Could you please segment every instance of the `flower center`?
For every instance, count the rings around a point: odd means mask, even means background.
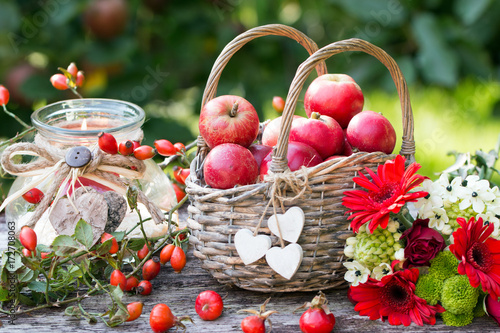
[[[387,183],[382,186],[378,192],[373,192],[370,194],[370,198],[377,203],[381,204],[392,197],[397,191],[398,188],[397,183]]]
[[[447,191],[451,192],[452,190],[452,186],[450,185],[449,184],[446,188]]]
[[[437,214],[435,215],[435,219],[439,220],[440,218],[441,220],[441,216]]]
[[[397,283],[397,281],[392,281],[382,288],[381,287],[380,295],[381,303],[386,307],[391,307],[395,312],[402,313],[407,313],[413,307],[414,299],[410,294],[405,286]]]
[[[493,266],[494,261],[491,253],[488,248],[484,243],[480,242],[475,242],[470,248],[467,252],[467,261],[473,265],[473,267],[487,273],[490,271]]]
[[[477,197],[478,196],[477,192],[472,192],[471,196],[472,194],[472,197]]]
[[[363,274],[358,270],[355,272],[355,275],[359,277],[360,276]]]

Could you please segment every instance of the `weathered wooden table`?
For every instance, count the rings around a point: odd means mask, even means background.
[[[215,332],[219,333],[234,332],[241,332],[240,326],[241,320],[247,315],[235,313],[240,309],[251,308],[258,308],[267,298],[271,297],[268,308],[280,312],[271,316],[273,324],[273,332],[300,332],[299,325],[300,312],[292,313],[295,309],[314,297],[316,293],[278,293],[264,294],[221,285],[199,266],[199,262],[189,250],[187,267],[179,274],[175,274],[169,266],[162,267],[160,274],[152,281],[153,293],[148,296],[137,295],[124,297],[124,302],[143,301],[144,305],[143,313],[139,319],[113,328],[106,327],[104,323],[90,324],[86,321],[64,315],[64,308],[51,308],[42,310],[17,318],[14,325],[10,325],[5,318],[2,318],[3,325],[0,331],[13,333],[20,332],[54,333],[63,332],[151,332],[149,325],[149,314],[154,305],[161,303],[169,305],[175,315],[188,315],[193,318],[194,324],[186,322],[187,332]],[[420,327],[414,324],[408,327],[400,326],[392,326],[379,320],[373,321],[359,315],[353,310],[353,306],[347,299],[345,290],[324,291],[330,303],[330,308],[336,318],[335,332],[455,332],[491,332],[500,331],[499,327],[492,319],[485,317],[475,319],[474,324],[464,327],[456,328],[443,325],[440,318],[435,326]],[[214,321],[206,322],[200,319],[194,309],[195,297],[204,290],[214,290],[224,297],[224,311],[221,317]],[[103,311],[109,302],[105,295],[97,295],[82,301],[87,310]],[[0,215],[0,248],[5,250],[7,242],[5,218]],[[181,218],[186,216],[186,206],[181,211]]]

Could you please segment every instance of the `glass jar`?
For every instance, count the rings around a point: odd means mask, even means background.
[[[145,116],[143,109],[136,105],[123,101],[107,99],[75,99],[50,104],[35,111],[31,116],[32,123],[41,139],[47,142],[52,146],[63,150],[78,146],[85,146],[92,150],[97,147],[98,134],[103,131],[112,134],[116,139],[118,143],[128,140],[142,140],[141,126],[144,122]],[[155,203],[161,210],[168,211],[177,203],[176,196],[170,181],[166,175],[152,159],[143,161],[146,166],[146,170],[142,178],[137,180],[141,189],[151,201]],[[18,198],[6,207],[6,221],[15,221],[18,230],[27,222],[34,207],[22,198]],[[47,210],[34,227],[41,244],[50,244],[57,235],[49,220]],[[144,223],[145,230],[149,237],[155,237],[163,235],[168,232],[166,223],[157,225],[151,220]],[[136,212],[127,207],[127,213],[116,231],[124,231],[134,227],[139,220]],[[19,176],[14,182],[10,190],[9,195],[19,190],[39,176],[29,177]],[[103,185],[94,181],[80,177],[77,187],[80,182],[85,186],[89,186],[102,193],[111,190]],[[37,186],[44,194],[53,181],[55,175],[50,175]],[[138,204],[143,219],[151,216],[143,204]],[[138,227],[129,235],[132,237],[141,235]]]

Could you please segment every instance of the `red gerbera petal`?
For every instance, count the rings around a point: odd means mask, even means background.
[[[462,218],[458,218],[457,221],[461,227],[453,233],[454,243],[450,245],[450,250],[457,258],[460,262],[458,269],[459,274],[468,276],[471,286],[476,288],[481,284],[483,291],[487,292],[494,298],[500,297],[500,254],[500,241],[489,237],[493,231],[493,224],[483,225],[483,221],[480,217],[476,222],[473,216],[468,222]]]
[[[379,165],[376,173],[366,167],[366,170],[371,177],[371,181],[362,173],[357,177],[352,178],[355,183],[366,190],[355,190],[345,191],[342,202],[344,206],[350,209],[347,213],[353,213],[349,217],[353,231],[357,232],[362,225],[369,222],[369,229],[371,233],[379,226],[383,228],[387,227],[389,219],[390,213],[398,213],[403,206],[408,202],[413,202],[422,197],[424,197],[429,193],[422,191],[409,193],[409,191],[420,185],[426,177],[416,174],[421,165],[413,162],[405,171],[405,158],[399,155],[393,160],[386,161],[383,165]]]
[[[382,278],[382,280],[378,281],[371,278],[365,283],[350,287],[350,297],[356,302],[355,311],[359,311],[359,314],[363,316],[369,316],[371,320],[381,319],[383,320],[387,318],[391,325],[403,325],[408,326],[412,321],[421,326],[425,323],[430,324],[435,324],[435,314],[446,311],[440,305],[430,306],[422,299],[415,295],[415,284],[419,275],[419,270],[415,268],[395,272]]]

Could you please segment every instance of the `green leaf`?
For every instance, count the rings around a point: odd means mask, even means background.
[[[436,16],[430,13],[417,14],[412,22],[412,30],[419,47],[417,58],[419,64],[423,75],[428,82],[435,83],[450,87],[455,86],[458,80],[459,68],[459,64],[458,57],[445,38],[443,30]]]
[[[67,272],[71,277],[76,278],[82,277],[83,274],[79,267],[75,265],[71,265],[70,267],[69,265]],[[82,267],[83,265],[83,263],[86,259],[87,261],[89,260],[85,258],[82,262]]]
[[[55,252],[56,255],[62,256],[66,256],[66,255],[74,252],[79,249],[81,247],[78,242],[71,237],[72,236],[64,235],[58,235],[54,240],[52,244],[52,248]]]
[[[30,269],[26,267],[23,267],[18,273],[18,282],[20,283],[24,282],[28,282],[32,280],[35,277],[34,272]]]
[[[68,306],[65,310],[65,314],[69,316],[74,316],[78,317],[81,316],[81,310],[76,306]]]
[[[104,275],[106,279],[109,279],[111,275],[114,270],[114,268],[110,265],[109,265],[105,268],[104,273]]]
[[[23,304],[27,305],[28,306],[35,306],[36,304],[33,300],[28,297],[27,296],[20,293],[17,296],[18,300]]]
[[[129,311],[124,310],[121,308],[119,308],[117,312],[110,318],[107,324],[109,325],[107,326],[114,327],[120,325],[128,319],[130,315],[128,312]]]
[[[112,240],[111,238],[107,240],[104,243],[100,244],[98,248],[96,249],[96,253],[99,255],[103,255],[107,253],[108,253],[112,246]]]
[[[124,238],[126,233],[123,231],[115,232],[117,231],[110,233],[115,238],[117,242],[121,242]]]
[[[46,291],[46,283],[41,281],[35,280],[36,281],[31,281],[27,286],[29,289],[35,292],[45,293]],[[49,288],[50,290],[50,285]]]
[[[93,237],[92,228],[87,222],[82,219],[80,219],[77,224],[75,228],[74,238],[77,240],[88,249],[92,248],[93,242]]]
[[[144,246],[145,242],[144,238],[131,238],[128,244],[128,249],[133,250],[131,251],[136,251],[140,250]]]
[[[6,289],[2,287],[0,287],[0,302],[1,302],[9,300],[9,290]]]
[[[465,25],[469,25],[477,21],[485,11],[490,3],[490,0],[476,0],[472,1],[468,0],[458,0],[453,3],[455,4],[454,9],[455,13],[459,16],[461,20]]]
[[[43,244],[38,244],[36,248],[37,248],[37,252],[51,252],[52,250],[51,248]]]

